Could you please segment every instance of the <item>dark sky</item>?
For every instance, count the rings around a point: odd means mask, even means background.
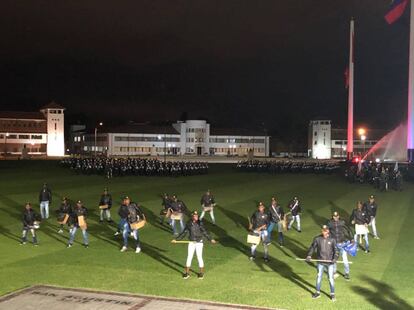
[[[279,136],[291,137],[293,133],[306,131],[308,120],[318,116],[331,119],[340,127],[346,124],[347,92],[344,87],[344,72],[348,59],[349,19],[354,16],[356,21],[355,121],[376,128],[390,128],[405,119],[407,84],[409,11],[391,27],[385,23],[384,16],[390,4],[390,0],[284,0],[260,1],[244,0],[130,1],[40,1],[2,1],[0,5],[0,28],[1,110],[34,110],[53,99],[66,107],[71,121],[83,114],[87,118],[110,120],[177,120],[184,111],[191,118],[205,117],[218,126],[233,127],[262,128],[262,122],[270,131]]]

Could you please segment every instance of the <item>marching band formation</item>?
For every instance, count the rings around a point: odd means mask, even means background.
[[[342,219],[337,211],[333,212],[331,219],[321,228],[321,234],[314,238],[309,248],[306,259],[296,258],[309,262],[315,261],[317,270],[316,291],[311,298],[319,298],[323,272],[327,271],[330,288],[331,298],[335,302],[335,290],[334,281],[339,275],[337,271],[337,263],[343,263],[345,280],[350,280],[350,264],[347,255],[355,256],[360,244],[362,249],[362,237],[365,242],[364,247],[365,253],[370,253],[369,240],[369,226],[371,226],[374,238],[379,239],[375,221],[378,207],[374,196],[370,196],[367,202],[358,201],[349,220],[350,226]],[[166,223],[170,226],[173,237],[171,243],[188,243],[188,253],[183,278],[189,279],[191,264],[195,253],[200,270],[197,277],[203,280],[205,270],[203,256],[204,239],[216,243],[204,226],[203,219],[208,212],[211,219],[212,225],[216,225],[214,210],[216,206],[215,198],[209,189],[201,196],[200,203],[201,216],[197,210],[190,213],[185,203],[174,194],[170,196],[166,193],[161,196],[161,208],[159,220],[160,224]],[[287,205],[286,214],[276,197],[272,197],[267,208],[264,202],[259,202],[256,210],[248,219],[248,231],[247,242],[250,246],[250,261],[256,260],[256,251],[261,242],[264,248],[264,262],[269,262],[269,246],[272,242],[273,230],[277,231],[278,243],[280,247],[284,247],[284,234],[288,231],[294,229],[301,233],[301,216],[303,209],[298,197],[294,197]],[[130,197],[124,196],[118,210],[118,214],[120,218],[115,236],[121,235],[123,242],[120,252],[128,251],[129,238],[133,237],[135,253],[141,253],[140,235],[139,231],[146,225],[147,219],[139,203],[133,202]],[[66,225],[69,232],[67,247],[72,248],[78,229],[82,232],[84,248],[89,248],[88,231],[88,210],[81,200],[77,200],[73,208],[68,198],[64,197],[59,207],[56,211],[58,233],[63,234]],[[49,217],[49,209],[52,199],[52,193],[47,184],[43,184],[39,194],[40,215],[36,213],[30,203],[26,203],[23,213],[23,227],[21,245],[27,244],[27,233],[31,232],[33,245],[38,246],[36,231],[40,228],[40,221]],[[105,219],[109,223],[113,223],[111,215],[112,197],[106,187],[98,200],[99,221],[102,223]],[[186,215],[190,219],[185,223]],[[316,252],[316,259],[311,258]],[[187,234],[188,240],[183,241]]]
[[[162,161],[155,159],[129,158],[117,158],[97,157],[77,158],[73,157],[71,158],[67,158],[61,161],[62,166],[69,168],[79,174],[92,175],[104,175],[107,179],[114,177],[131,175],[154,176],[170,176],[174,177],[200,174],[204,174],[208,173],[208,163],[204,162],[169,161]]]

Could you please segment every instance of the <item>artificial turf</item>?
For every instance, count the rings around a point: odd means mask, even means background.
[[[232,165],[212,165],[208,175],[173,178],[165,177],[121,177],[107,180],[101,176],[77,175],[53,161],[1,161],[0,167],[0,295],[34,284],[45,284],[187,298],[290,309],[414,309],[414,245],[411,240],[414,234],[413,184],[405,184],[403,192],[378,193],[369,185],[349,184],[339,175],[286,174],[278,175],[236,172]],[[304,257],[312,238],[319,233],[319,227],[326,222],[334,209],[347,219],[357,200],[366,200],[371,193],[375,193],[379,206],[377,225],[381,240],[370,238],[372,254],[359,251],[351,266],[351,281],[347,282],[341,277],[336,280],[337,301],[334,305],[324,293],[319,300],[311,300],[311,294],[314,290],[316,271],[311,265],[296,261],[294,257]],[[199,209],[200,195],[210,188],[219,204],[215,211],[218,226],[211,226],[207,215],[207,228],[218,241],[217,245],[205,244],[204,251],[206,274],[204,280],[198,280],[194,273],[189,280],[182,280],[181,275],[186,257],[186,245],[170,243],[172,237],[169,227],[159,225],[157,219],[160,209],[162,192],[175,193],[192,209]],[[54,195],[51,210],[55,210],[63,196],[83,200],[90,213],[89,220],[90,246],[87,250],[81,246],[81,233],[76,236],[77,243],[70,249],[66,248],[68,233],[66,228],[64,235],[57,234],[57,225],[53,211],[49,220],[42,223],[38,235],[40,246],[19,245],[21,230],[21,214],[24,202],[31,201],[38,213],[38,193],[43,182],[48,182]],[[270,248],[270,262],[266,264],[262,258],[260,245],[258,258],[254,262],[248,261],[249,249],[246,239],[247,216],[255,210],[258,201],[268,202],[275,195],[284,207],[294,195],[298,195],[304,210],[302,217],[302,233],[292,230],[285,234],[286,244],[283,249],[274,244]],[[132,248],[126,253],[120,253],[121,238],[114,236],[115,226],[99,223],[98,212],[99,197],[104,187],[108,187],[114,198],[113,217],[118,220],[117,211],[121,195],[126,194],[142,205],[150,224],[141,230],[142,252],[136,255]],[[328,282],[324,276],[322,290],[328,293]],[[195,257],[192,269],[198,270]]]

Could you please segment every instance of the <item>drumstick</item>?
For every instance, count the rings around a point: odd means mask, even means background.
[[[174,243],[180,244],[195,243],[195,241],[191,241],[183,240],[184,241],[179,240],[171,243],[175,244]]]
[[[315,262],[328,263],[332,263],[332,261],[330,260],[321,260],[315,259],[311,259],[308,261]],[[306,261],[306,259],[299,258],[295,258],[296,260],[301,261]],[[336,261],[336,263],[345,263],[342,261],[338,261],[340,260]],[[347,263],[351,264],[354,262],[349,262]]]

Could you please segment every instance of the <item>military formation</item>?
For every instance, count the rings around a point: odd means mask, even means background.
[[[204,162],[169,161],[163,161],[156,159],[128,158],[118,158],[96,157],[78,158],[72,157],[74,158],[67,158],[61,161],[62,165],[71,169],[79,174],[92,175],[102,175],[107,178],[136,175],[145,176],[169,176],[174,177],[183,176],[204,174],[208,173],[208,163]]]
[[[383,192],[391,190],[402,191],[403,183],[403,172],[405,168],[397,166],[399,164],[389,164],[369,162],[366,161],[362,163],[355,163],[351,164],[346,168],[345,172],[345,176],[347,180],[351,183],[372,184],[373,187]]]
[[[271,160],[267,161],[253,160],[246,161],[241,161],[237,163],[237,168],[239,171],[250,172],[262,172],[274,174],[285,173],[305,173],[328,174],[336,172],[340,170],[340,166],[338,162],[325,162],[306,160]]]

